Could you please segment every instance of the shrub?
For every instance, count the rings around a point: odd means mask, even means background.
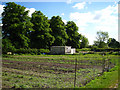
[[[99,48],[96,46],[92,46],[91,50],[94,51],[95,51]]]
[[[25,48],[19,48],[21,49],[16,49],[14,53],[21,54],[27,54],[36,55],[40,55],[42,53],[48,54],[50,52],[49,49],[35,49],[27,48],[29,49]]]
[[[81,51],[90,51],[92,49],[90,48],[82,48]]]
[[[7,52],[12,52],[12,54],[15,50],[15,47],[14,47],[9,39],[3,39],[2,42],[2,52],[3,54],[7,54]]]

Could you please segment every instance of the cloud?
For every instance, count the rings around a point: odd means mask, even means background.
[[[67,24],[67,20],[63,19],[62,21],[66,24]]]
[[[88,4],[92,4],[91,0],[90,2],[89,0]]]
[[[60,14],[63,16],[64,16],[64,13]]]
[[[93,44],[96,37],[94,33],[94,35],[92,34],[87,33],[83,32],[78,32],[83,35],[87,38],[88,38],[89,44],[90,45],[92,45]]]
[[[82,13],[78,12],[70,13],[70,20],[75,22],[79,28],[79,32],[85,33],[86,31],[86,34],[88,30],[93,29],[90,31],[95,32],[96,32],[100,30],[103,31],[107,31],[109,33],[109,37],[116,38],[114,39],[118,40],[118,33],[117,35],[118,31],[118,6],[117,4],[113,6],[110,5],[107,7],[103,9],[97,11],[91,12]],[[90,43],[92,42],[93,36],[87,34],[89,37]]]
[[[34,8],[27,8],[25,9],[26,11],[29,10],[28,16],[30,16],[31,18],[33,11],[34,13],[36,9]]]
[[[67,0],[66,4],[67,3],[68,4],[72,3],[72,0]]]
[[[1,15],[3,11],[3,7],[6,5],[0,5],[0,17],[2,17],[2,15]]]
[[[82,13],[76,12],[75,13],[71,13],[70,16],[70,20],[75,21],[78,26],[80,27],[80,26],[84,27],[88,25],[86,24],[89,23],[93,20],[94,15],[90,12],[86,13]]]
[[[84,9],[84,8],[86,4],[86,2],[81,2],[83,3],[78,3],[73,6],[73,8]]]

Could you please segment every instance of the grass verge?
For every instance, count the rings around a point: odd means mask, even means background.
[[[96,78],[89,83],[87,84],[83,87],[80,88],[116,88],[114,87],[110,87],[113,86],[117,83],[119,83],[115,81],[118,81],[118,66],[116,66],[113,68],[108,72],[103,72],[105,73],[101,76]]]

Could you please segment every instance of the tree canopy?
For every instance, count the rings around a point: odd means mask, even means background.
[[[55,40],[53,44],[55,46],[62,46],[66,45],[66,44],[68,37],[67,32],[66,34],[65,26],[64,22],[63,22],[61,17],[59,16],[53,16],[50,21],[50,28],[52,29],[51,33],[55,38]]]
[[[86,48],[87,47],[89,43],[87,38],[84,36],[82,36],[81,42],[81,46],[79,47],[84,48]]]
[[[120,43],[113,38],[109,38],[107,42],[109,47],[114,48],[120,48]]]
[[[50,48],[48,47],[52,45],[53,42],[54,44],[54,37],[50,34],[51,28],[49,27],[50,25],[48,21],[48,19],[43,13],[39,11],[35,11],[32,15],[31,21],[33,24],[34,25],[33,28],[35,31],[33,31],[30,33],[31,41],[31,47],[34,48]]]
[[[4,51],[7,51],[7,49],[12,50],[16,48],[16,49],[25,48],[45,48],[50,48],[50,46],[64,46],[66,45],[71,46],[75,48],[80,48],[80,44],[82,47],[86,47],[87,43],[87,39],[80,34],[78,32],[78,28],[76,24],[72,21],[68,21],[66,25],[65,24],[60,16],[54,16],[50,19],[44,15],[41,11],[35,11],[30,18],[28,14],[29,10],[26,10],[26,7],[19,5],[13,2],[8,2],[4,8],[4,10],[2,14],[2,25],[3,23],[2,30],[2,37],[3,41],[2,46],[4,47]],[[79,41],[82,40],[82,42]]]
[[[29,46],[28,42],[30,41],[28,37],[26,35],[28,34],[26,33],[33,30],[32,28],[33,24],[30,21],[30,17],[28,17],[28,11],[25,11],[26,8],[23,6],[18,5],[13,2],[8,2],[10,3],[6,3],[6,7],[5,5],[4,10],[2,14],[2,21],[3,25],[2,27],[3,31],[2,35],[3,33],[3,39],[7,38],[10,39],[10,40],[16,48],[18,48],[29,47]]]
[[[68,21],[66,25],[66,31],[69,38],[68,37],[67,44],[65,45],[71,46],[75,48],[80,48],[80,42],[81,36],[78,32],[78,28],[74,22],[72,21]]]
[[[100,48],[108,47],[107,46],[106,40],[107,41],[109,36],[108,33],[109,32],[98,31],[97,34],[97,38],[96,36],[97,41],[94,41],[94,45],[99,47]]]

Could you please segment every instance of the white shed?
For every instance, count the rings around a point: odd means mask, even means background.
[[[75,48],[71,48],[71,46],[52,46],[50,52],[50,54],[63,54],[61,55],[66,54],[74,54],[75,52]]]

